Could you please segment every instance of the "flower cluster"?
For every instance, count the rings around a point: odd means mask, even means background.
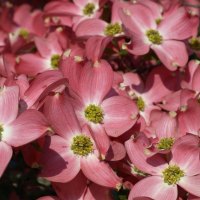
[[[116,194],[120,199],[136,200],[140,199],[169,200],[200,199],[200,34],[199,27],[200,5],[198,0],[136,0],[132,1],[118,0],[55,0],[46,2],[42,6],[38,1],[33,4],[24,3],[18,4],[4,1],[1,5],[0,22],[0,153],[0,177],[2,177],[14,154],[21,152],[24,160],[30,168],[38,168],[40,177],[50,182],[57,196],[49,196],[39,197],[38,200],[92,200],[115,199]]]

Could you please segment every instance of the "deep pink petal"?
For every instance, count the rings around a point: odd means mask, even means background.
[[[174,71],[177,69],[177,66],[181,67],[185,66],[188,60],[188,54],[186,50],[185,44],[182,42],[171,40],[166,40],[160,45],[153,45],[150,47],[154,50],[158,57],[161,61],[169,70]]]
[[[3,142],[0,142],[0,163],[1,161],[0,168],[0,177],[1,177],[5,170],[7,166],[11,159],[12,155],[12,148],[10,146]]]
[[[80,86],[81,96],[86,105],[89,104],[94,103],[99,104],[112,87],[114,75],[111,67],[108,62],[104,60],[100,60],[99,62],[94,64],[94,66],[93,67],[91,62],[88,62],[84,67],[82,71],[82,73],[80,77],[80,83],[79,81]]]
[[[0,89],[0,123],[5,124],[7,124],[13,121],[17,116],[18,112],[19,94],[19,88],[16,86],[12,86],[8,87],[4,86],[4,87]]]
[[[194,74],[192,78],[192,89],[196,91],[200,92],[200,67],[196,67],[198,68],[196,69]]]
[[[190,193],[199,197],[200,197],[200,189],[199,191],[200,185],[200,175],[196,175],[198,176],[186,176],[182,178],[181,179],[178,184],[180,186]]]
[[[137,119],[138,111],[138,109],[135,103],[129,99],[125,97],[119,96],[114,96],[103,101],[101,105],[102,108],[104,113],[103,125],[108,135],[113,137],[117,137],[119,136],[131,128],[135,123]]]
[[[91,155],[86,158],[82,158],[81,161],[81,168],[86,177],[95,183],[96,183],[102,186],[113,188],[120,189],[121,185],[121,180],[115,173],[109,165],[103,161],[101,161],[98,159],[93,155]]]
[[[44,148],[43,153],[41,160],[42,167],[41,176],[51,181],[56,182],[65,183],[72,180],[77,175],[80,170],[80,162],[79,158],[74,155],[70,149],[68,145],[66,140],[60,137],[55,135],[56,136],[49,137],[46,139],[46,143]]]
[[[61,200],[57,197],[53,196],[43,196],[45,197],[41,197],[36,200]]]
[[[92,183],[88,188],[88,189],[84,197],[84,200],[111,200],[114,198],[112,198],[110,189],[105,187],[100,186],[96,184]]]
[[[107,25],[108,24],[104,21],[99,19],[88,19],[86,20],[85,20],[80,23],[79,24],[76,28],[75,32],[78,37],[82,37],[97,36],[104,36],[104,30]]]
[[[10,145],[16,147],[21,146],[30,142],[42,136],[48,130],[49,126],[49,125],[46,119],[43,114],[36,110],[28,110],[24,112],[18,117],[18,118],[11,123],[5,126],[4,129],[2,140],[9,144]]]
[[[77,119],[73,108],[69,100],[65,94],[57,94],[53,96],[49,96],[46,100],[44,106],[44,113],[47,118],[51,124],[56,133],[65,138],[67,138],[72,135],[74,134],[81,133],[81,130]]]
[[[53,187],[60,198],[64,200],[78,200],[78,199],[82,200],[86,190],[87,186],[87,181],[88,181],[86,177],[80,172],[79,173],[74,179],[73,178],[70,182],[64,183],[53,183]]]
[[[60,71],[47,71],[43,73],[42,73],[39,75],[37,77],[31,84],[29,88],[25,93],[24,99],[28,106],[29,109],[36,101],[37,101],[41,99],[50,92],[54,89],[60,85],[65,84],[66,86],[66,79],[65,79]]]
[[[105,159],[109,161],[115,161],[122,160],[126,155],[126,151],[124,145],[119,142],[115,141],[111,141],[111,145],[106,155],[106,158]]]
[[[177,186],[175,185],[169,186],[163,182],[163,178],[158,176],[153,176],[145,178],[134,185],[129,195],[129,200],[133,200],[136,197],[147,197],[151,198],[155,200],[176,200],[178,195],[178,193]]]

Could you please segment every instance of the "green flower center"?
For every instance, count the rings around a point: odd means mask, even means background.
[[[91,122],[96,123],[94,124],[101,123],[103,120],[104,115],[102,110],[101,107],[97,106],[93,104],[91,104],[88,106],[87,107],[84,112],[86,119],[87,119]]]
[[[2,139],[4,129],[3,128],[1,124],[0,127],[0,142]]]
[[[164,138],[160,139],[159,143],[157,144],[157,148],[161,150],[170,150],[173,145],[175,140],[173,140],[175,139],[171,137],[169,138]]]
[[[60,55],[58,54],[54,54],[53,56],[52,54],[51,61],[51,65],[53,69],[58,69],[60,60]]]
[[[137,106],[140,111],[144,111],[145,107],[145,103],[143,99],[141,98],[143,97],[138,97],[136,100],[136,102]]]
[[[90,138],[90,137],[83,135],[78,135],[73,138],[73,142],[71,146],[71,150],[72,150],[74,154],[81,156],[86,156],[90,154],[93,150],[93,144]]]
[[[113,36],[122,32],[122,28],[120,24],[119,23],[115,23],[113,24],[109,24],[105,27],[104,34],[107,36]]]
[[[91,16],[93,13],[94,15],[95,5],[92,3],[87,3],[83,10],[84,15],[89,16]]]
[[[191,48],[195,50],[200,51],[200,38],[190,38],[192,39],[188,39],[190,40],[188,41]]]
[[[151,43],[159,45],[162,43],[163,39],[163,38],[159,33],[157,30],[149,29],[151,30],[146,31],[146,35]]]
[[[162,172],[163,174],[164,182],[168,184],[169,185],[177,184],[177,181],[178,183],[183,176],[184,178],[184,171],[183,171],[178,167],[180,166],[175,165],[171,165]]]
[[[22,28],[21,30],[20,28],[19,35],[20,36],[26,40],[27,38],[28,40],[29,34],[29,33],[26,29]]]

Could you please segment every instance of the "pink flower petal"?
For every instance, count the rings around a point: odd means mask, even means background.
[[[96,184],[92,183],[88,188],[88,189],[84,197],[84,200],[111,200],[114,198],[112,198],[110,189],[105,187],[100,186]]]
[[[148,197],[157,200],[176,200],[178,195],[178,193],[177,186],[175,185],[169,186],[163,182],[163,178],[158,176],[153,176],[145,178],[134,185],[129,195],[128,199],[131,200],[135,198],[136,197]]]
[[[5,170],[7,166],[11,159],[12,155],[12,148],[10,146],[3,142],[0,142],[0,163],[1,161],[0,168],[0,177],[1,177]]]
[[[36,54],[32,54],[28,53],[26,54],[24,54],[19,57],[19,63],[16,67],[16,70],[18,74],[26,74],[30,76],[35,76],[40,73],[51,69],[50,63],[50,59],[49,61]]]
[[[44,97],[51,91],[60,85],[65,84],[65,86],[67,82],[65,78],[63,78],[63,76],[60,71],[46,71],[37,76],[37,77],[31,84],[29,88],[25,93],[24,99],[28,106],[29,109],[37,101],[43,98]]]
[[[108,62],[104,60],[101,60],[93,66],[91,62],[86,63],[86,64],[83,69],[80,78],[80,83],[79,81],[80,86],[81,96],[86,105],[89,104],[94,103],[99,104],[112,87],[114,75],[111,67]]]
[[[104,115],[103,125],[108,135],[113,137],[117,137],[119,136],[131,128],[135,123],[137,119],[138,111],[138,109],[135,103],[129,99],[125,97],[119,96],[114,96],[103,101],[101,105],[102,109],[103,109]]]
[[[2,140],[9,144],[10,145],[16,147],[21,146],[30,142],[42,136],[47,131],[49,126],[47,121],[43,114],[36,110],[28,110],[24,112],[23,112],[18,118],[11,123],[5,126],[4,129]]]
[[[147,138],[142,135],[141,135],[134,139],[130,139],[125,142],[125,147],[127,151],[127,153],[130,159],[134,166],[135,166],[140,170],[148,174],[155,175],[160,175],[161,173],[168,165],[166,162],[159,154],[153,155],[149,149],[150,143],[147,139]]]
[[[176,41],[170,40],[166,40],[160,45],[153,45],[150,47],[154,50],[158,57],[161,61],[169,70],[174,71],[177,69],[177,66],[181,67],[185,66],[188,60],[188,56],[185,45],[183,42]]]
[[[41,160],[42,167],[41,176],[51,181],[56,182],[65,183],[72,180],[77,175],[80,170],[80,162],[79,158],[74,155],[71,151],[69,146],[67,144],[66,140],[60,137],[55,135],[56,136],[48,137],[46,140],[46,144],[44,148],[43,153]]]
[[[182,178],[181,179],[178,184],[180,186],[190,193],[192,194],[200,197],[200,189],[199,191],[200,185],[200,175],[196,175],[198,176],[185,176]]]
[[[88,181],[86,177],[80,172],[79,173],[74,179],[73,178],[70,182],[64,183],[53,183],[53,187],[60,198],[64,200],[65,199],[74,200],[78,200],[78,199],[82,200],[84,195],[86,191],[87,185],[87,181]]]
[[[77,119],[73,108],[69,100],[65,94],[57,94],[53,96],[49,96],[46,100],[44,106],[44,111],[45,115],[51,124],[56,133],[65,138],[67,138],[72,135],[74,134],[81,133],[81,130]]]
[[[96,125],[92,125],[91,128],[92,129],[91,133],[97,145],[99,151],[102,157],[104,158],[107,153],[108,150],[110,146],[110,139],[106,133],[104,128],[99,124],[94,124]]]
[[[170,13],[170,14],[165,17],[164,18],[161,22],[158,27],[159,32],[163,35],[164,39],[173,39],[182,40],[192,36],[193,26],[184,7],[180,7],[175,9]]]
[[[36,200],[61,200],[57,197],[51,196],[43,196],[45,197],[41,197]]]
[[[80,23],[79,24],[76,28],[75,32],[77,36],[77,37],[81,37],[98,36],[105,36],[104,34],[104,30],[107,25],[108,24],[104,21],[99,19],[87,19],[85,20]]]
[[[0,89],[0,123],[2,123],[1,125],[7,124],[11,122],[16,119],[18,112],[19,94],[19,88],[16,86],[12,86],[8,87],[4,86],[4,87]]]
[[[95,183],[96,183],[102,186],[119,189],[121,186],[121,180],[115,173],[109,165],[103,161],[101,161],[94,156],[95,155],[91,155],[86,158],[82,158],[81,161],[81,168],[86,177]]]

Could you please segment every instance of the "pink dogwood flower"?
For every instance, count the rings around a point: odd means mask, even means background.
[[[163,64],[170,70],[175,71],[179,67],[184,67],[188,60],[188,56],[185,45],[181,40],[184,40],[190,37],[193,33],[193,25],[190,19],[187,15],[187,13],[184,7],[176,7],[164,14],[162,19],[156,21],[153,14],[151,10],[145,6],[137,4],[121,10],[121,18],[126,30],[128,34],[132,39],[132,48],[128,51],[135,55],[143,55],[149,52],[150,49],[154,50],[156,54]]]
[[[0,94],[0,107],[1,111],[0,118],[0,158],[1,162],[0,169],[0,176],[2,175],[12,156],[12,147],[18,147],[28,143],[38,138],[44,134],[48,130],[49,126],[45,118],[39,111],[35,110],[27,110],[18,116],[19,91],[19,88],[16,86],[11,86],[9,87],[5,86],[1,87]]]
[[[81,170],[88,179],[98,184],[103,186],[108,187],[119,189],[121,186],[121,180],[115,173],[108,164],[100,160],[100,155],[97,147],[87,126],[81,128],[77,119],[74,112],[73,108],[70,104],[69,99],[64,93],[62,94],[57,93],[53,96],[49,96],[45,103],[44,108],[44,112],[52,125],[53,130],[60,136],[54,135],[47,138],[46,143],[41,161],[42,166],[42,170],[41,175],[51,181],[57,182],[64,183],[68,182],[75,178],[79,171]]]
[[[199,188],[200,182],[200,173],[199,144],[199,140],[196,136],[190,135],[186,135],[177,140],[171,150],[172,156],[168,163],[163,157],[157,154],[153,156],[149,155],[145,149],[147,147],[140,138],[136,139],[132,139],[128,140],[125,144],[129,157],[132,163],[140,170],[145,173],[147,177],[144,178],[134,185],[129,195],[129,200],[139,197],[145,196],[156,200],[160,200],[164,199],[169,200],[176,200],[178,195],[178,191],[177,186],[181,187],[192,194],[200,197],[200,192]]]

